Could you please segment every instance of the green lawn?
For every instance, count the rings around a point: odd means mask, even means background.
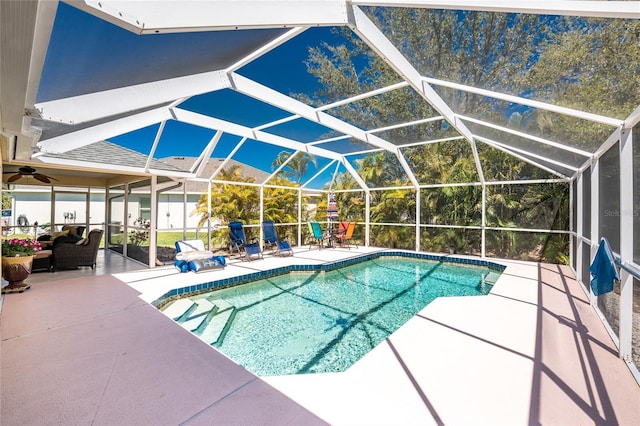
[[[159,232],[157,236],[157,246],[175,247],[175,242],[183,239],[183,235],[181,231],[179,232]],[[2,239],[21,238],[21,239],[28,238],[33,239],[33,234],[16,233],[7,236],[3,236]],[[121,234],[112,236],[112,243],[121,244],[123,238]],[[187,232],[186,240],[196,239],[196,232]],[[200,233],[200,237],[206,244],[206,233]],[[104,246],[104,235],[101,244],[101,246]],[[211,244],[216,244],[214,239]],[[148,245],[148,239],[146,244],[141,245]]]

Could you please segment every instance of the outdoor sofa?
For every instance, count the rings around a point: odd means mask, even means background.
[[[97,254],[104,230],[98,229],[94,229],[89,232],[87,238],[73,241],[65,240],[64,236],[59,239],[54,240],[52,248],[52,269],[75,269],[81,266],[88,266],[93,269],[96,265]]]

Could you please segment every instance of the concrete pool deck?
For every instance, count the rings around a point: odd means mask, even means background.
[[[73,273],[33,274],[32,288],[25,293],[5,295],[1,316],[1,424],[131,424],[142,425],[177,424],[294,424],[376,425],[443,424],[530,424],[563,425],[604,424],[637,425],[640,418],[640,389],[569,268],[556,265],[493,260],[508,266],[489,296],[437,299],[346,372],[308,375],[257,378],[174,323],[148,304],[172,288],[299,262],[307,263],[332,261],[378,249],[301,250],[289,258],[266,257],[256,262],[231,262],[225,270],[180,274],[172,267],[136,270],[108,275],[87,274],[73,278]]]

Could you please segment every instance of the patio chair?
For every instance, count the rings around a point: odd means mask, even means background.
[[[228,223],[230,240],[230,250],[232,255],[235,251],[244,260],[252,260],[252,257],[263,258],[262,250],[261,249],[256,238],[249,241],[246,238],[242,222],[238,221]]]
[[[264,238],[265,248],[269,246],[272,250],[272,254],[276,255],[281,256],[293,255],[293,251],[290,245],[287,241],[279,239],[276,231],[275,226],[273,221],[263,221],[262,225]]]
[[[321,228],[319,222],[312,221],[307,223],[309,228],[311,238],[310,249],[314,244],[318,245],[319,249],[323,249],[324,241],[327,237],[323,232]]]
[[[96,265],[97,254],[103,233],[102,229],[95,229],[90,231],[87,237],[76,242],[66,242],[68,241],[54,242],[52,249],[52,269],[75,269],[81,266],[89,266],[93,269]]]
[[[341,222],[341,226],[344,223],[346,224],[346,229],[341,234],[339,230],[337,234],[336,233],[336,238],[338,243],[341,247],[345,246],[350,249],[350,242],[353,236],[356,224],[355,222],[345,222]],[[354,243],[357,249],[358,245]]]
[[[335,238],[338,239],[345,235],[347,231],[349,223],[350,222],[345,221],[341,221],[338,225],[338,228],[334,235]]]

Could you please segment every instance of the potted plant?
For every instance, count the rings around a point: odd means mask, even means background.
[[[23,282],[28,277],[31,272],[33,258],[35,254],[41,250],[40,242],[27,238],[13,238],[2,241],[2,275],[10,284],[2,289],[2,293],[22,292],[31,286]]]

